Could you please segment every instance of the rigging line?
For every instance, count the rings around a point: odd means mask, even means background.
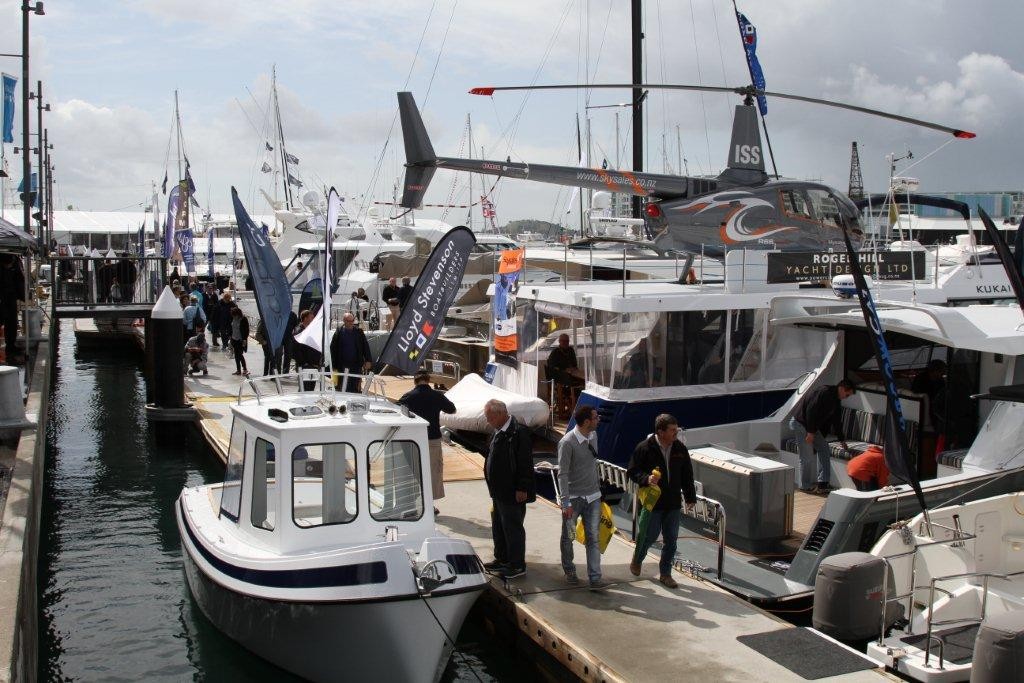
[[[234,100],[245,117],[247,121],[259,137],[262,137],[262,133],[260,131],[253,122],[237,97]]]
[[[458,4],[458,0],[454,1],[449,20],[443,35],[442,39],[427,87],[421,107],[425,109],[430,93],[444,49],[453,21]]]
[[[659,38],[661,45],[659,52],[659,62],[662,82],[667,82],[665,63],[665,46],[664,25],[661,15],[661,0],[658,0],[656,7],[657,20],[659,29]],[[662,157],[663,173],[666,172],[667,158],[667,153],[665,145],[665,135],[668,116],[667,105],[667,91],[662,90],[661,94],[662,106]]]
[[[605,41],[612,11],[614,0],[609,0],[609,5],[604,28],[602,32],[601,40],[599,44],[594,67],[595,76],[599,67]]]
[[[910,169],[921,163],[941,150],[947,145],[954,141],[956,138],[950,138],[939,145],[936,149],[903,168],[900,172],[905,173]]]
[[[691,29],[695,54],[698,80],[698,85],[703,85],[702,75],[697,39],[695,16],[693,8],[693,0],[689,0],[689,5],[691,17]],[[710,140],[704,92],[700,92],[700,98],[703,115],[706,143],[707,158],[709,163],[709,170],[712,166],[710,148]]]
[[[530,82],[530,86],[536,84],[548,59],[573,5],[573,0],[568,0],[565,4],[560,18],[546,46],[540,62],[535,70]],[[511,156],[515,137],[521,120],[521,116],[531,95],[532,91],[525,91],[519,107],[510,124],[511,129],[508,134],[508,143],[506,149],[506,156]],[[504,133],[499,141],[505,137]]]
[[[364,212],[368,213],[373,192],[379,178],[398,117],[397,108],[394,112],[387,136],[378,157],[366,191],[363,195],[363,201],[356,215],[357,223]],[[413,59],[403,85],[403,90],[407,90],[431,20],[438,0],[433,0],[416,47]]]
[[[712,2],[711,5],[713,11],[715,31],[717,40],[721,66],[723,83],[729,82],[726,76],[726,71],[719,27],[719,21],[717,13],[716,3]],[[722,99],[725,109],[725,120],[729,119],[729,95],[724,93]],[[734,1],[734,9],[735,7],[735,0]]]

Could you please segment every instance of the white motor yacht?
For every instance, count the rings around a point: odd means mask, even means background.
[[[200,608],[215,626],[256,654],[290,672],[311,680],[381,680],[435,682],[441,676],[466,614],[486,583],[481,564],[469,542],[444,536],[434,525],[426,422],[381,397],[332,391],[265,394],[260,388],[282,385],[279,377],[268,383],[250,382],[257,397],[232,406],[233,418],[224,483],[184,488],[176,510],[189,586]]]
[[[941,683],[970,680],[977,632],[985,619],[1006,612],[1024,610],[1024,515],[1021,511],[1021,492],[930,510],[930,524],[923,513],[885,533],[872,549],[871,554],[885,559],[892,572],[892,592],[904,599],[892,598],[909,608],[909,621],[904,629],[895,629],[890,636],[867,645],[868,656],[910,678],[928,683]],[[1002,431],[1019,434],[1019,421],[1016,426],[1007,424]],[[1015,442],[1010,447],[1020,450],[1020,442]]]

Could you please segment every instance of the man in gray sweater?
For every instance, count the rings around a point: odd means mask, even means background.
[[[604,589],[608,584],[601,579],[601,557],[598,541],[601,507],[600,482],[597,469],[596,434],[598,415],[595,406],[581,406],[575,411],[574,418],[577,425],[565,435],[558,444],[559,486],[559,501],[563,514],[563,522],[560,541],[561,561],[567,583],[575,586],[579,581],[573,559],[573,541],[575,537],[576,519],[582,517],[584,528],[588,579],[591,591]]]

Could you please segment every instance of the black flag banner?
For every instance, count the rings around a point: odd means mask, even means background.
[[[979,205],[977,209],[981,219],[1006,272],[1012,288],[1023,311],[1024,309],[1024,284],[1020,273],[1014,259],[1014,255],[1018,259],[1022,258],[1022,254],[1011,255],[1008,247],[989,215]],[[1018,235],[1022,228],[1018,227]],[[1020,245],[1015,247],[1019,249]]]
[[[884,427],[885,441],[883,445],[886,465],[895,476],[911,485],[923,510],[927,508],[920,484],[915,460],[909,449],[906,434],[906,424],[898,394],[888,348],[880,321],[859,260],[850,240],[845,219],[841,219],[844,238],[857,293],[879,371],[882,375],[887,397],[887,410]]]
[[[378,360],[378,364],[389,364],[408,374],[414,373],[429,352],[440,333],[446,313],[458,294],[470,252],[476,243],[475,236],[469,228],[462,226],[452,229],[439,241],[417,279],[413,291],[402,310]]]

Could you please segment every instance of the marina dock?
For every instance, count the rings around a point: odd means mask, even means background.
[[[589,681],[669,680],[768,681],[826,680],[831,681],[875,681],[892,679],[854,651],[779,619],[700,579],[674,572],[680,588],[672,591],[654,580],[658,561],[652,553],[638,578],[627,570],[635,546],[627,539],[616,534],[603,556],[604,579],[613,584],[602,592],[592,592],[585,586],[569,587],[564,580],[559,557],[560,509],[542,498],[528,507],[526,518],[528,575],[507,584],[494,576],[482,600],[493,613],[488,618],[499,621],[550,655],[572,676]],[[437,525],[449,534],[468,540],[484,562],[493,558],[489,515],[490,503],[482,471],[483,457],[458,445],[444,445],[446,497],[438,502]],[[237,400],[242,379],[232,373],[235,363],[224,351],[210,349],[209,375],[186,378],[186,393],[198,410],[198,427],[213,451],[224,460],[230,435],[231,403]],[[246,356],[254,376],[262,365],[258,345],[251,344]],[[400,395],[405,387],[401,378],[387,379],[388,394]],[[584,567],[583,546],[576,546],[576,566]],[[243,398],[253,395],[246,389]]]

